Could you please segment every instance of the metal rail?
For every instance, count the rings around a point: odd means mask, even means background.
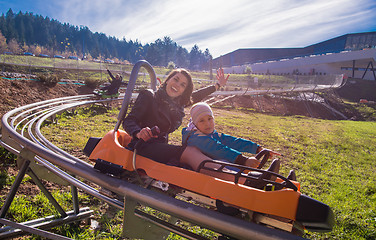
[[[20,107],[5,114],[2,119],[2,132],[0,144],[10,151],[30,161],[34,161],[73,186],[77,187],[85,192],[106,202],[120,209],[124,208],[123,202],[104,195],[94,188],[77,179],[79,177],[127,198],[146,205],[173,216],[226,235],[240,239],[302,239],[302,238],[283,232],[258,225],[202,208],[141,187],[101,173],[95,170],[92,165],[65,152],[54,145],[43,136],[40,129],[44,121],[55,114],[80,106],[102,102],[113,101],[113,99],[95,100],[93,95],[85,95],[53,99]],[[125,114],[130,101],[139,70],[142,66],[148,71],[152,81],[152,88],[156,88],[156,80],[154,71],[148,62],[142,61],[136,64],[131,76],[123,101],[123,106],[120,111],[115,129],[118,129]],[[169,231],[174,231],[179,234],[179,230],[169,227]],[[294,86],[293,90],[300,89]]]
[[[148,190],[119,179],[114,178],[96,171],[93,166],[83,161],[68,154],[63,155],[50,149],[50,143],[44,145],[42,140],[36,142],[31,139],[24,136],[14,128],[18,124],[10,125],[14,116],[22,116],[22,112],[26,111],[31,113],[30,109],[36,108],[38,104],[30,104],[11,111],[5,114],[2,119],[2,135],[1,144],[8,149],[10,149],[19,154],[26,151],[36,155],[34,160],[45,167],[52,172],[71,184],[96,197],[120,209],[124,207],[123,203],[115,199],[110,198],[102,194],[95,189],[86,185],[70,174],[80,177],[116,193],[128,197],[166,213],[221,233],[241,239],[301,239],[290,234],[264,227],[202,208],[167,196],[159,193]],[[83,100],[79,99],[75,104],[70,103],[62,105],[58,108],[42,116],[38,116],[35,125],[39,127],[43,121],[51,115],[59,111],[63,111],[73,107],[99,102],[95,100]],[[49,100],[48,110],[53,106],[53,101]],[[39,103],[40,106],[46,105],[46,101]],[[28,118],[28,115],[23,116]]]

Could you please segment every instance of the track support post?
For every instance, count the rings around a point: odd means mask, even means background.
[[[75,186],[72,186],[72,194],[74,211],[67,212],[62,208],[53,196],[43,184],[40,179],[37,173],[41,173],[41,176],[50,175],[54,175],[41,165],[36,164],[35,159],[35,154],[26,148],[24,148],[18,153],[17,164],[19,171],[7,197],[0,211],[0,224],[8,225],[8,227],[2,227],[0,233],[0,239],[24,235],[28,232],[50,239],[54,239],[58,240],[63,239],[70,239],[59,235],[50,233],[49,233],[41,229],[50,229],[50,228],[81,220],[90,218],[94,212],[88,208],[79,209],[77,190]],[[28,174],[41,191],[55,208],[60,215],[59,217],[55,216],[51,216],[20,223],[13,222],[5,219],[5,217],[26,174]],[[47,181],[53,179],[58,180],[57,183],[63,183],[65,186],[67,182],[57,176],[46,178]]]
[[[137,216],[136,215],[138,203],[136,200],[126,195],[125,200],[124,206],[123,229],[123,236],[129,238],[141,238],[147,240],[161,239],[165,239],[169,236],[170,232],[155,225]]]

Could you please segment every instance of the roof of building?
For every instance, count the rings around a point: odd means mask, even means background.
[[[354,33],[344,35],[302,48],[246,48],[238,49],[215,59],[213,59],[213,66],[234,66],[247,64],[281,59],[286,58],[291,58],[312,55],[331,53],[337,53],[342,51],[355,50],[359,50],[367,48],[376,48],[376,31],[372,32]]]

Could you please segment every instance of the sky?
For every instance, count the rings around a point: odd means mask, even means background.
[[[108,0],[0,0],[0,12],[6,14],[10,7],[15,14],[20,11],[51,18],[63,23],[67,23],[77,26],[86,26],[93,32],[99,32],[116,38],[137,41],[143,44],[151,43],[168,35],[174,42],[190,51],[195,44],[203,51],[208,48],[214,58],[221,56],[241,48],[285,48],[304,47],[346,34],[353,33],[376,31],[376,0],[252,0]]]

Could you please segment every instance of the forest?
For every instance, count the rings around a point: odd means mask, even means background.
[[[196,43],[189,51],[176,43],[170,37],[166,36],[162,39],[158,39],[154,42],[143,45],[137,40],[135,41],[108,36],[103,33],[93,32],[86,26],[75,26],[68,23],[60,23],[59,21],[28,12],[24,13],[20,12],[16,14],[10,8],[5,15],[4,12],[0,17],[0,53],[6,53],[19,54],[30,53],[43,56],[76,56],[81,59],[94,60],[101,60],[110,59],[116,62],[125,62],[134,63],[142,59],[146,60],[156,66],[166,66],[170,63],[174,63],[175,66],[187,68],[193,70],[202,70],[208,68],[209,61],[212,57],[208,48],[204,51],[200,50]]]

